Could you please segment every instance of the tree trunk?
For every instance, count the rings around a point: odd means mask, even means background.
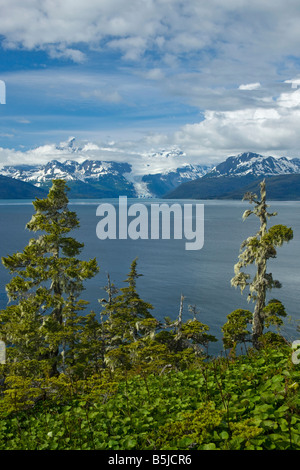
[[[256,349],[260,349],[260,345],[259,338],[262,336],[264,327],[264,316],[263,309],[265,308],[266,292],[266,278],[265,280],[266,272],[266,261],[265,256],[262,256],[262,259],[258,265],[257,272],[257,282],[258,286],[256,290],[257,294],[257,298],[253,315],[252,326],[253,335],[252,339],[253,345]]]
[[[261,299],[259,300],[258,300],[255,306],[252,323],[252,330],[253,334],[252,337],[252,341],[254,348],[259,349],[260,349],[260,343],[259,338],[263,335],[264,320],[262,315],[262,311],[265,306],[265,302]]]

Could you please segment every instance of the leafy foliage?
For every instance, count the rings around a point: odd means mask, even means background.
[[[271,450],[300,449],[300,401],[299,394],[300,372],[299,365],[294,365],[290,359],[290,349],[287,345],[258,351],[233,359],[217,358],[205,364],[194,366],[182,371],[167,370],[162,374],[153,373],[145,374],[134,373],[126,378],[121,371],[112,372],[107,369],[87,379],[74,382],[62,373],[60,377],[33,383],[16,379],[1,399],[0,449],[53,450],[149,449],[158,450],[172,449]],[[33,405],[34,400],[43,391],[44,399]],[[20,401],[26,409],[20,410]]]
[[[47,199],[34,202],[36,213],[28,225],[29,230],[45,232],[36,240],[32,239],[23,252],[4,258],[3,263],[15,276],[6,288],[14,303],[0,313],[0,336],[8,345],[8,361],[0,366],[0,450],[109,450],[152,449],[247,450],[300,449],[300,400],[299,396],[300,366],[292,362],[291,347],[280,334],[269,331],[259,337],[260,349],[248,347],[245,355],[236,355],[236,344],[251,342],[252,311],[238,309],[229,314],[223,329],[224,357],[210,357],[208,353],[209,344],[218,340],[209,333],[210,327],[199,320],[195,305],[189,307],[192,318],[183,321],[184,298],[181,294],[178,317],[173,321],[169,317],[159,322],[152,314],[153,306],[139,297],[137,289],[137,258],[132,261],[124,287],[118,289],[109,279],[105,290],[108,297],[99,300],[102,307],[99,313],[92,312],[80,315],[88,303],[79,299],[85,281],[97,272],[96,260],[82,261],[76,259],[83,246],[66,234],[78,225],[76,215],[68,210],[65,182],[56,182],[51,189]],[[274,248],[291,236],[290,229],[276,226],[247,241],[245,262],[257,260],[256,255],[275,255]],[[260,309],[260,318],[265,328],[280,328],[286,315],[284,307],[278,299],[272,299]]]

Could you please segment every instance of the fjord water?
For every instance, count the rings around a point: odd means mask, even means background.
[[[144,275],[137,280],[138,293],[142,299],[151,303],[154,308],[152,312],[159,320],[167,316],[174,320],[178,315],[181,293],[184,297],[184,320],[190,317],[188,306],[194,304],[199,312],[198,319],[210,327],[210,332],[219,339],[218,343],[211,345],[209,351],[213,354],[222,350],[221,329],[229,313],[238,308],[253,309],[253,304],[247,302],[247,288],[242,296],[239,290],[231,287],[230,281],[234,274],[233,268],[238,259],[241,244],[244,239],[255,234],[258,229],[258,219],[253,215],[243,222],[242,215],[245,209],[251,208],[247,202],[214,200],[206,201],[142,200],[128,199],[128,206],[137,202],[147,205],[154,203],[204,204],[204,245],[201,250],[189,251],[185,249],[185,240],[161,240],[130,240],[101,240],[96,237],[96,226],[100,219],[96,214],[97,207],[105,202],[118,206],[118,200],[70,200],[69,208],[77,212],[81,227],[70,234],[85,245],[80,257],[86,259],[96,257],[100,268],[99,274],[85,283],[86,289],[81,297],[91,302],[86,311],[92,310],[99,312],[101,307],[97,300],[106,296],[103,288],[107,283],[107,273],[118,288],[123,287],[133,259],[138,258],[138,272]],[[284,333],[290,340],[299,339],[300,333],[296,331],[295,323],[300,321],[299,303],[300,299],[300,202],[269,201],[270,212],[277,211],[278,215],[269,219],[268,226],[283,223],[294,230],[294,239],[277,250],[277,258],[268,262],[268,272],[273,272],[273,277],[282,283],[282,289],[274,289],[267,298],[277,298],[282,301],[291,320],[286,319]],[[32,202],[27,200],[0,200],[0,257],[22,251],[29,240],[37,235],[24,229],[34,211]],[[7,302],[4,285],[11,279],[10,273],[0,264],[0,308],[4,308]],[[249,267],[246,272],[253,273],[253,268]]]

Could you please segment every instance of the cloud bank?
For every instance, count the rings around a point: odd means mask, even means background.
[[[202,121],[194,124],[187,124],[174,133],[155,133],[144,136],[138,140],[128,140],[104,142],[83,142],[80,152],[70,153],[66,147],[53,144],[42,146],[23,152],[12,149],[0,148],[0,163],[5,164],[28,163],[45,163],[53,159],[63,160],[68,159],[98,159],[105,160],[126,161],[140,167],[142,172],[147,166],[151,167],[153,155],[163,151],[168,151],[172,154],[174,149],[182,150],[184,154],[182,158],[182,163],[218,163],[230,155],[234,155],[246,151],[260,152],[265,155],[299,157],[300,98],[300,88],[281,93],[276,99],[262,99],[263,103],[269,102],[269,106],[226,111],[206,111]],[[178,156],[167,158],[155,156],[156,160],[153,164],[156,172],[158,163],[164,167],[178,166]]]
[[[2,51],[6,53],[43,53],[43,62],[28,64],[26,69],[4,70],[3,75],[18,102],[30,97],[30,114],[17,109],[9,124],[3,127],[2,136],[17,136],[19,131],[32,139],[42,133],[54,142],[63,132],[66,136],[77,133],[81,122],[80,136],[104,149],[102,126],[108,134],[113,134],[115,155],[131,158],[131,153],[138,155],[164,148],[178,147],[185,152],[187,160],[202,163],[221,160],[228,155],[250,150],[262,153],[298,156],[300,147],[299,124],[299,83],[300,3],[296,0],[271,2],[267,0],[213,0],[209,2],[173,0],[67,0],[11,0],[8,7],[6,0],[1,0],[0,35]],[[2,162],[17,158],[25,160],[37,158],[34,151],[21,152],[3,147],[0,156]],[[45,159],[53,155],[49,149],[41,152],[41,158]],[[131,137],[134,133],[137,138],[133,141]]]

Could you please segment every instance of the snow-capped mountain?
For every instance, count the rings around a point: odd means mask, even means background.
[[[2,175],[11,177],[35,184],[37,186],[44,186],[48,183],[51,183],[52,179],[59,178],[64,179],[67,181],[89,181],[91,180],[96,181],[108,175],[119,177],[119,176],[131,171],[130,165],[125,163],[94,161],[87,160],[81,163],[77,161],[68,160],[64,162],[53,160],[43,165],[25,165],[5,166],[0,171]]]
[[[135,196],[135,191],[133,185],[123,175],[131,171],[130,165],[125,163],[94,161],[86,160],[81,163],[77,161],[69,160],[62,162],[56,160],[52,160],[44,165],[27,165],[5,166],[0,170],[0,174],[19,180],[30,183],[41,188],[47,188],[51,186],[52,180],[58,178],[66,180],[71,191],[70,197],[99,197],[101,193],[105,197],[115,197],[119,193],[124,193],[131,197]]]
[[[65,179],[70,187],[70,198],[117,197],[124,195],[131,197],[162,197],[171,193],[183,184],[195,183],[194,187],[201,179],[201,185],[207,185],[209,179],[218,179],[225,178],[224,185],[243,185],[242,181],[229,183],[228,177],[234,177],[251,180],[262,176],[266,177],[296,174],[300,174],[300,159],[283,157],[277,158],[271,156],[265,157],[258,154],[249,152],[229,157],[223,162],[215,166],[211,165],[192,164],[179,147],[174,147],[139,153],[127,147],[117,148],[113,142],[106,145],[99,146],[90,142],[77,145],[75,138],[71,137],[66,142],[62,142],[58,145],[52,144],[41,146],[22,154],[22,160],[29,163],[5,165],[0,170],[0,175],[31,184],[42,189],[47,189],[52,184],[52,180],[58,178]],[[213,180],[209,184],[210,188],[216,184]]]
[[[219,164],[201,178],[180,185],[176,188],[165,195],[164,197],[172,199],[242,199],[246,191],[255,192],[259,191],[259,182],[266,178],[267,194],[270,199],[288,200],[300,200],[300,160],[296,158],[290,159],[284,157],[276,158],[271,156],[267,157],[254,153],[249,152],[227,158],[225,161]]]
[[[142,181],[147,184],[148,190],[160,197],[179,186],[181,184],[186,182],[193,181],[204,176],[209,171],[212,169],[212,165],[197,165],[187,164],[175,170],[171,170],[161,173],[145,175],[142,177]]]
[[[62,142],[58,145],[56,147],[57,150],[62,151],[67,151],[71,153],[77,153],[83,150],[83,147],[76,144],[76,140],[75,137],[70,137],[66,142]]]
[[[22,159],[26,164],[13,164],[3,166],[0,170],[1,175],[29,183],[41,188],[48,188],[55,178],[66,179],[71,190],[70,197],[117,197],[122,194],[131,197],[159,197],[186,181],[190,181],[200,177],[212,169],[212,165],[194,165],[187,163],[186,155],[176,146],[155,151],[145,151],[140,153],[129,148],[117,148],[113,142],[101,146],[91,143],[77,144],[76,139],[72,136],[66,142],[62,142],[58,145],[50,144],[35,148],[22,154]]]
[[[0,171],[1,175],[30,183],[41,188],[50,187],[53,179],[59,178],[67,181],[71,191],[70,197],[98,197],[102,195],[104,197],[117,197],[120,195],[126,195],[130,197],[159,197],[177,186],[183,182],[193,180],[204,175],[211,167],[192,165],[187,164],[175,170],[165,170],[161,173],[147,174],[146,175],[135,173],[133,167],[129,163],[112,162],[93,160],[85,160],[81,162],[73,160],[67,160],[63,162],[57,160],[53,160],[43,165],[24,165],[4,166]]]
[[[263,175],[265,176],[291,174],[300,174],[300,159],[289,159],[285,157],[276,158],[271,156],[265,157],[255,153],[248,152],[234,156],[228,157],[225,161],[214,167],[211,171],[207,173],[206,177],[227,176],[242,176],[249,175],[258,176]]]

